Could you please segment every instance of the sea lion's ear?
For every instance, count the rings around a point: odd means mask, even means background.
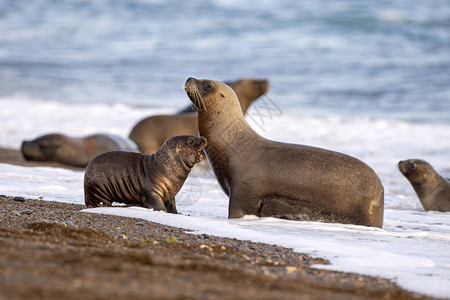
[[[224,98],[225,98],[224,94],[220,92],[220,95]]]

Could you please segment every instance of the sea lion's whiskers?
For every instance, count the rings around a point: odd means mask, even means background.
[[[195,103],[197,107],[197,109],[201,109],[201,103],[198,95],[196,91],[195,90],[192,94],[192,96],[195,101]]]
[[[193,100],[194,100],[193,105],[197,107],[197,109],[198,109],[202,108],[200,106],[201,104],[199,98],[198,92],[194,90],[195,91],[187,91],[187,93],[190,99]]]
[[[200,104],[198,105],[201,106],[206,112],[207,110],[206,105],[200,94],[198,90],[195,91],[195,92],[198,100]]]
[[[203,108],[202,105],[202,104],[199,93],[196,89],[194,92],[194,96],[197,104],[198,104],[198,108],[199,110]]]

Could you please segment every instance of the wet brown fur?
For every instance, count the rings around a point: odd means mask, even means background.
[[[105,153],[93,159],[86,169],[84,181],[85,203],[88,207],[95,207],[103,205],[109,206],[114,202],[137,205],[173,213],[177,213],[175,202],[175,196],[183,185],[192,167],[201,160],[202,156],[201,152],[206,145],[206,138],[200,137],[183,135],[173,137],[167,140],[159,150],[154,155],[144,155],[136,153],[116,151]]]

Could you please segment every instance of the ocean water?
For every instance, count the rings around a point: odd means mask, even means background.
[[[278,244],[328,258],[332,264],[327,268],[388,277],[408,289],[450,299],[450,213],[425,212],[408,181],[398,172],[397,161],[409,158],[427,159],[443,176],[450,177],[450,8],[448,1],[291,1],[234,1],[218,0],[210,1],[104,0],[14,1],[0,0],[0,146],[18,148],[23,140],[52,132],[78,136],[101,132],[118,134],[125,137],[137,121],[149,115],[174,112],[190,103],[183,90],[183,84],[188,77],[230,80],[246,77],[267,78],[271,84],[269,98],[263,97],[252,105],[246,119],[256,131],[269,139],[312,145],[346,153],[364,161],[377,172],[385,188],[385,224],[383,229],[313,222],[296,222],[266,218],[227,219],[227,200],[210,172],[200,169],[193,171],[177,198],[178,216],[134,208],[112,208],[86,210],[95,213],[107,213],[133,216],[207,233]],[[54,168],[15,166],[0,163],[0,193],[83,204],[83,173]]]

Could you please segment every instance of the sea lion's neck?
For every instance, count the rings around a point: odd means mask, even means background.
[[[232,112],[224,111],[209,112],[207,111],[200,111],[198,115],[198,127],[200,136],[204,136],[208,142],[207,148],[215,148],[218,150],[223,150],[227,155],[231,151],[236,153],[236,149],[232,149],[233,147],[237,147],[236,143],[239,143],[241,139],[245,139],[247,134],[256,134],[248,124],[239,108],[239,111]],[[212,147],[208,147],[210,144]]]
[[[199,130],[199,134],[207,139],[208,143],[205,150],[208,160],[215,173],[216,177],[225,193],[230,195],[231,173],[229,168],[231,160],[238,159],[244,149],[258,136],[248,124],[239,108],[239,112],[235,112],[231,114],[223,112],[213,112],[199,111],[198,120]]]
[[[152,169],[148,171],[155,177],[158,178],[157,183],[158,183],[156,188],[163,197],[171,198],[175,196],[181,188],[192,168],[183,160],[182,155],[170,155],[167,149],[161,148],[157,152],[148,157],[146,165]]]
[[[152,155],[153,163],[157,168],[153,171],[159,173],[164,176],[174,176],[178,175],[185,178],[187,177],[193,166],[191,166],[183,160],[183,155],[172,155],[165,149],[160,149]]]
[[[448,183],[448,181],[434,170],[428,172],[427,176],[424,176],[425,180],[418,182],[413,182],[413,187],[423,205],[426,210],[430,210],[432,204],[435,193],[436,193],[445,187]]]

